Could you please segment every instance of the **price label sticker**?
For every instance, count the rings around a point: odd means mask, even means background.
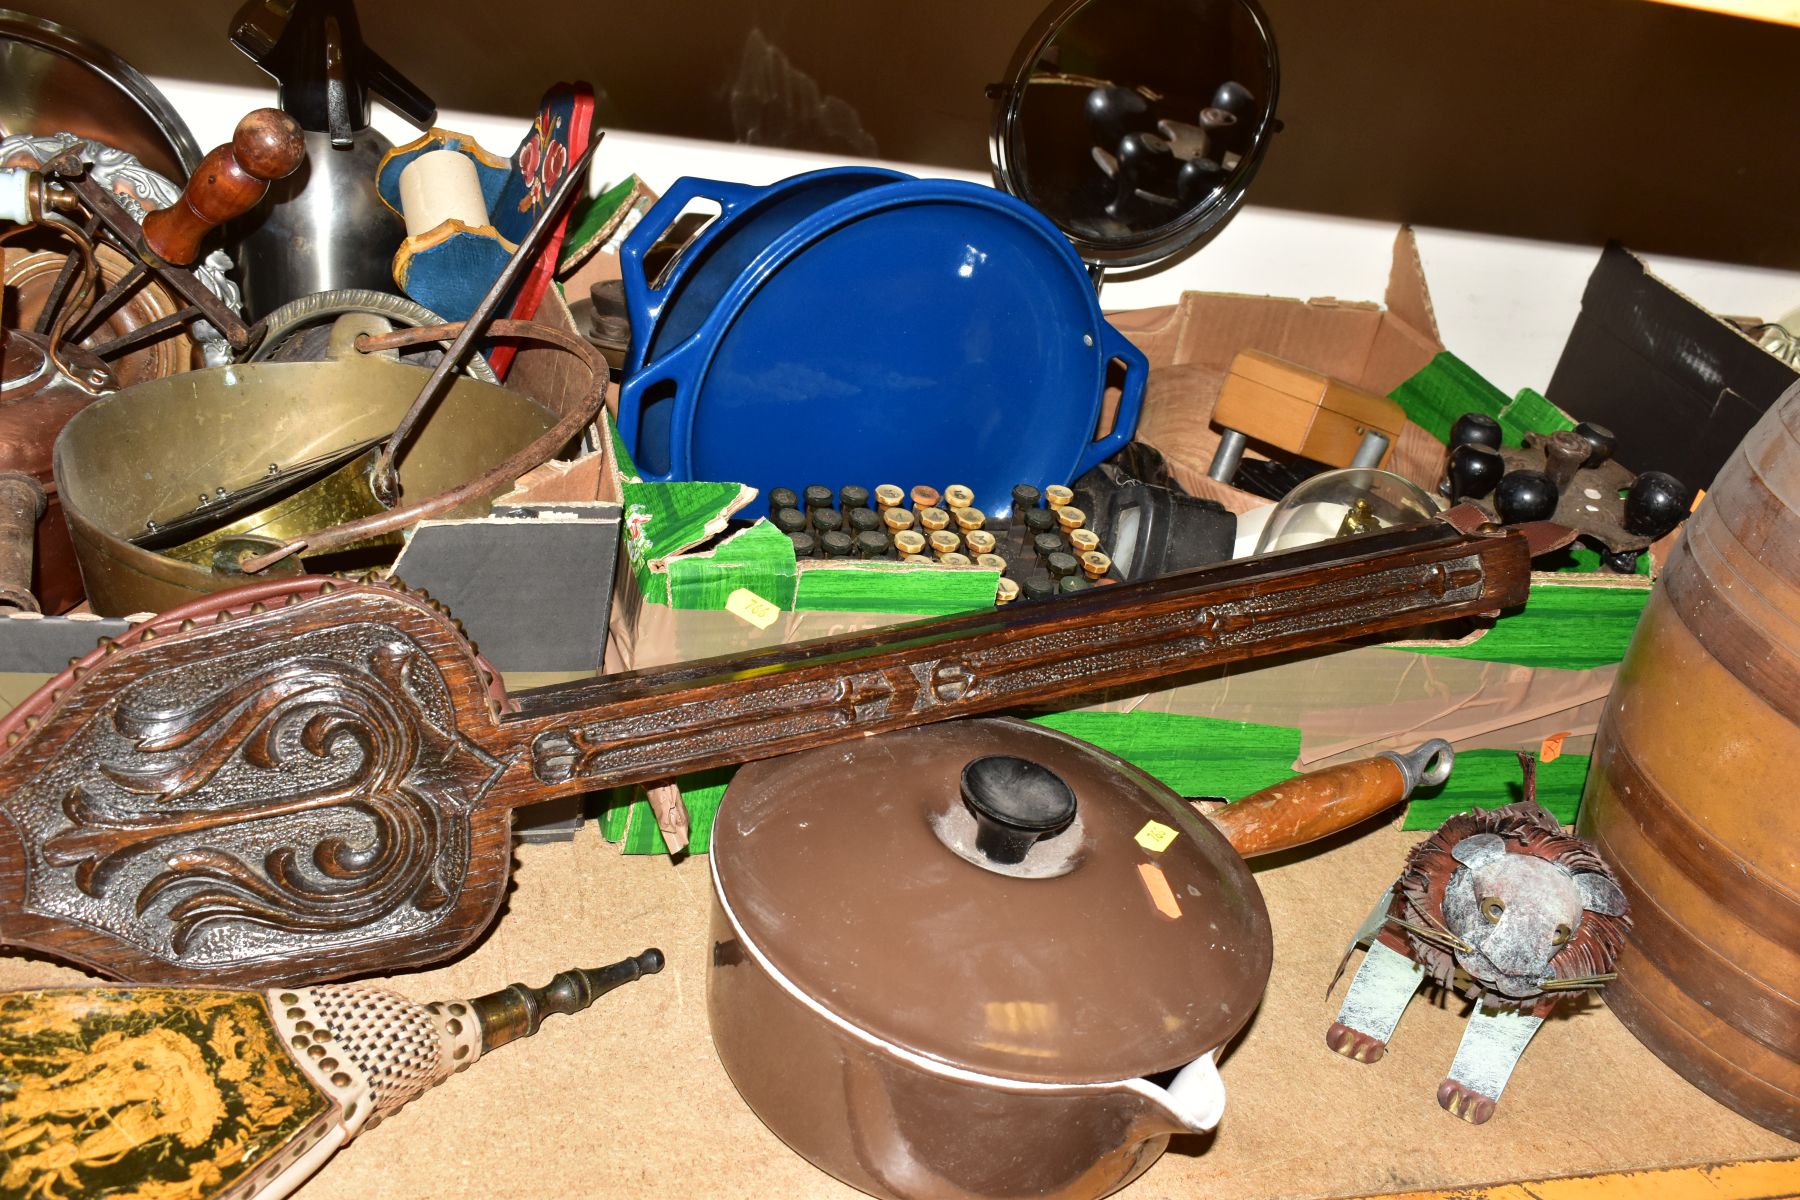
[[[1543,740],[1538,757],[1540,762],[1546,764],[1554,761],[1561,756],[1564,742],[1570,734],[1569,730],[1550,735]]]
[[[1173,919],[1179,919],[1182,915],[1179,904],[1167,879],[1156,865],[1142,862],[1138,867],[1141,879],[1151,902],[1158,912],[1164,916]]]
[[[1176,830],[1159,822],[1150,820],[1135,834],[1135,841],[1143,848],[1154,853],[1159,853],[1167,849],[1179,835]]]
[[[725,609],[761,630],[767,630],[778,618],[781,611],[778,606],[746,588],[739,588],[730,594],[725,603]]]

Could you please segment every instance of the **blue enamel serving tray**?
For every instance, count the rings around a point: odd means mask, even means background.
[[[622,264],[634,334],[620,404],[620,432],[646,480],[737,480],[765,492],[774,486],[966,483],[988,512],[1005,513],[1014,483],[1066,483],[1124,446],[1135,428],[1147,372],[1146,360],[1103,319],[1085,268],[1063,235],[1029,206],[989,187],[847,168],[800,176],[763,189],[684,179],[651,210],[623,247]],[[656,288],[643,278],[642,255],[697,196],[715,200],[722,212]],[[1110,372],[1120,391],[1115,426],[1096,437]]]

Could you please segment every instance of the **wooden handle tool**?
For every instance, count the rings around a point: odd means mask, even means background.
[[[1461,534],[1439,522],[1064,597],[722,658],[509,694],[439,604],[403,589],[309,578],[275,580],[207,597],[152,619],[76,661],[0,722],[0,936],[123,979],[246,986],[327,978],[438,961],[468,945],[495,915],[507,886],[512,808],[566,794],[657,780],[891,730],[1150,681],[1173,673],[1521,604],[1530,571],[1525,539],[1508,532]]]
[[[537,1031],[545,1016],[580,1012],[611,990],[662,968],[662,953],[654,948],[606,968],[562,972],[544,989],[516,985],[473,999],[423,1004],[371,983],[260,991],[153,988],[83,988],[0,993],[0,1076],[8,1086],[0,1112],[0,1146],[6,1147],[5,1195],[179,1196],[192,1200],[280,1200],[306,1181],[340,1147],[489,1051]]]
[[[1347,829],[1406,800],[1419,784],[1436,785],[1448,778],[1454,762],[1454,749],[1443,739],[1432,739],[1409,753],[1384,752],[1376,756],[1307,773],[1263,789],[1207,815],[1244,858],[1291,849]]]
[[[142,226],[144,244],[165,263],[188,266],[199,258],[204,238],[212,229],[250,210],[264,198],[272,181],[287,176],[297,169],[305,157],[304,135],[296,121],[278,109],[266,108],[251,112],[238,123],[232,141],[210,151],[187,182],[182,194],[172,206],[146,214]]]

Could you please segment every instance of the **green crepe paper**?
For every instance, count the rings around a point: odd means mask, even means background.
[[[667,560],[668,604],[675,609],[723,610],[730,595],[743,587],[783,609],[793,609],[796,591],[796,561],[791,540],[768,521],[761,520],[725,539],[709,552],[673,556]]]
[[[835,612],[889,612],[934,616],[954,614],[994,608],[1000,572],[990,569],[956,568],[874,561],[851,565],[800,569],[793,609]]]
[[[1523,388],[1513,400],[1453,354],[1443,350],[1429,364],[1394,390],[1389,396],[1405,410],[1407,418],[1447,445],[1454,421],[1466,412],[1479,411],[1494,418],[1501,425],[1504,444],[1518,446],[1527,432],[1546,434],[1575,427],[1575,422],[1536,391]]]
[[[631,175],[592,198],[577,202],[577,208],[568,223],[559,259],[559,272],[574,258],[583,257],[583,252],[589,249],[589,243],[604,231],[640,184],[637,176]]]
[[[1182,796],[1237,798],[1291,777],[1302,746],[1300,731],[1286,727],[1162,712],[1133,713],[1068,711],[1033,718],[1034,722],[1090,743],[1123,758]]]
[[[1448,647],[1416,646],[1391,647],[1396,651],[1534,667],[1580,670],[1621,662],[1651,590],[1646,587],[1582,587],[1533,582],[1523,609],[1509,611],[1486,633],[1469,645]]]
[[[1509,426],[1515,429],[1521,445],[1523,433],[1530,432],[1548,435],[1559,431],[1575,429],[1577,423],[1539,392],[1529,388],[1521,388],[1501,418],[1504,431]]]
[[[1450,779],[1439,788],[1421,788],[1409,803],[1402,826],[1406,830],[1435,830],[1450,816],[1473,808],[1488,809],[1522,800],[1523,774],[1517,753],[1496,749],[1458,751]],[[1587,755],[1564,754],[1547,763],[1538,762],[1536,773],[1536,800],[1567,826],[1577,817],[1590,761]]]
[[[1180,795],[1195,797],[1239,797],[1292,777],[1302,741],[1298,729],[1180,714],[1069,711],[1032,718],[1036,723],[1085,740],[1129,761]],[[1520,799],[1522,775],[1516,754],[1501,749],[1459,752],[1451,778],[1439,788],[1422,790],[1412,800],[1405,819],[1405,829],[1435,829],[1448,815],[1474,807],[1490,808]],[[649,805],[635,789],[615,789],[613,805],[600,818],[602,834],[628,854],[665,854],[666,848]],[[714,816],[735,767],[684,776],[678,780],[690,818],[690,854],[706,853]],[[1567,824],[1574,820],[1587,770],[1587,756],[1565,755],[1538,767],[1538,800]]]

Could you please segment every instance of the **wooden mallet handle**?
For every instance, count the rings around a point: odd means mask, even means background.
[[[1408,798],[1419,784],[1440,784],[1447,778],[1455,757],[1451,745],[1440,739],[1432,739],[1406,755],[1391,751],[1284,780],[1208,814],[1234,848],[1247,858],[1297,847],[1341,831],[1381,813]]]
[[[145,245],[168,264],[188,265],[199,259],[202,241],[211,229],[248,211],[266,195],[271,181],[285,177],[298,168],[305,155],[303,133],[294,119],[276,108],[262,108],[249,113],[238,123],[231,142],[212,149],[189,179],[182,194],[172,206],[148,214],[142,223]]]

